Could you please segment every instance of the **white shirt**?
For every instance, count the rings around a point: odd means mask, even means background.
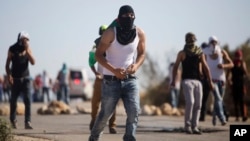
[[[49,82],[50,80],[49,76],[45,74],[42,74],[42,86],[45,87],[50,87],[50,82]]]
[[[207,63],[209,67],[212,79],[217,80],[224,81],[224,83],[226,79],[225,77],[225,73],[224,69],[222,69],[218,68],[218,64],[223,64],[223,56],[222,51],[220,47],[221,46],[216,45],[214,48],[212,45],[210,45],[204,49],[203,50],[204,54],[206,55]]]
[[[111,64],[116,68],[121,68],[126,69],[127,67],[135,62],[135,57],[137,53],[137,49],[139,41],[138,33],[136,31],[136,36],[134,40],[130,43],[126,45],[121,45],[117,40],[115,35],[115,38],[113,42],[112,42],[110,46],[106,51],[106,57],[107,61]],[[112,72],[105,68],[103,68],[103,74],[106,75],[114,75]],[[114,28],[114,33],[116,36],[116,28]]]

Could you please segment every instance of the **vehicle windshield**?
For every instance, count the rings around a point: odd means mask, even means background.
[[[73,79],[83,79],[82,73],[79,71],[71,71],[70,73],[70,77]]]

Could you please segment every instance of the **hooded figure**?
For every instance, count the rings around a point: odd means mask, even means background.
[[[186,54],[190,56],[201,55],[202,53],[202,52],[201,48],[196,45],[195,44],[196,39],[197,41],[195,34],[191,33],[193,32],[188,32],[185,36],[185,40],[186,44],[184,46],[184,50]]]
[[[119,26],[116,26],[117,32],[116,36],[119,43],[123,45],[126,45],[132,42],[136,36],[136,29],[134,24],[135,16],[134,11],[132,7],[128,5],[124,5],[119,9],[118,20]]]

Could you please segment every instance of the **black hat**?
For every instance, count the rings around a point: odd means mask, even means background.
[[[194,37],[194,41],[196,41],[196,37],[194,33],[190,32],[189,32],[185,35],[185,39],[186,43],[191,37]]]
[[[134,11],[132,7],[128,5],[123,5],[125,6],[121,6],[119,10],[119,14],[118,17],[122,16],[123,14],[130,13],[134,13]]]

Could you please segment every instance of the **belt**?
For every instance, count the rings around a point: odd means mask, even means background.
[[[222,86],[224,86],[225,82],[221,80],[213,79],[211,80],[215,83],[221,83]]]
[[[224,82],[222,80],[214,79],[211,80],[216,83],[217,82]]]
[[[134,75],[129,74],[127,75],[126,76],[124,79],[120,79],[115,76],[111,75],[103,75],[103,78],[106,80],[115,81],[126,80],[134,78],[136,78],[136,76]]]

